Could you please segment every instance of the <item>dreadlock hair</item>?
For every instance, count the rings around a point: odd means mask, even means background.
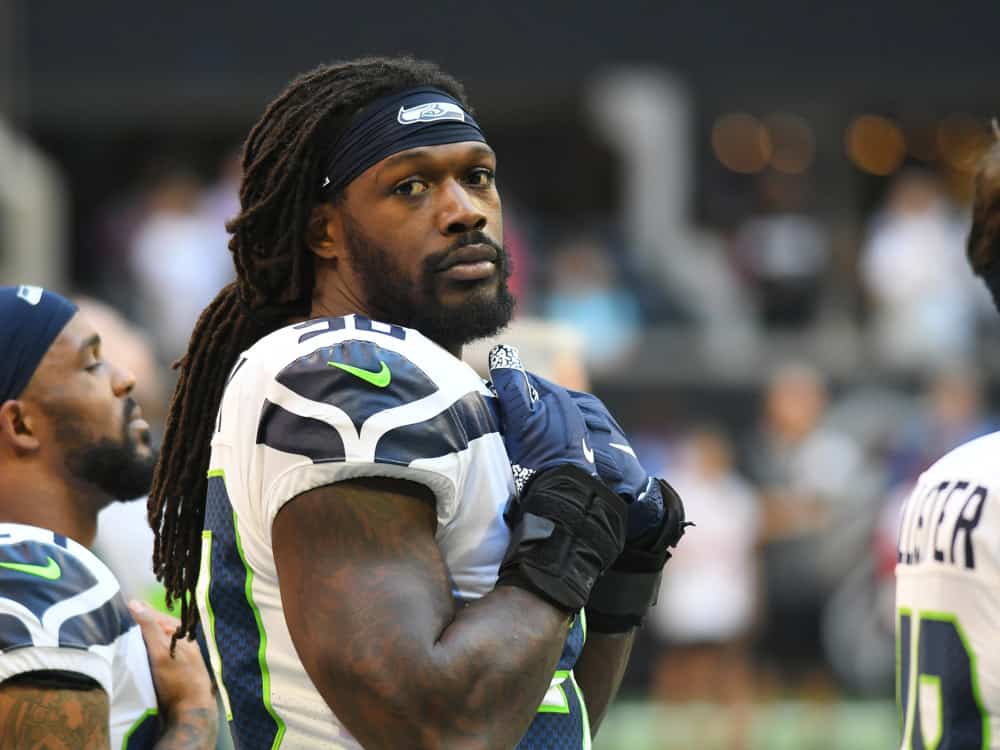
[[[378,98],[413,87],[427,85],[440,88],[467,106],[463,86],[432,63],[408,58],[371,58],[323,65],[294,79],[268,107],[250,132],[243,151],[239,215],[226,224],[237,277],[202,312],[194,328],[186,354],[173,365],[179,375],[167,417],[160,460],[156,469],[148,505],[148,520],[155,534],[153,568],[166,589],[167,605],[179,600],[181,624],[173,638],[193,637],[197,619],[194,594],[199,568],[211,438],[228,374],[239,354],[265,335],[286,325],[292,317],[309,317],[314,283],[314,267],[307,236],[312,209],[323,200],[336,200],[338,196],[323,198],[319,192],[329,154],[354,114]]]

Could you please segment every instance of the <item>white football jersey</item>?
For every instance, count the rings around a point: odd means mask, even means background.
[[[82,545],[54,532],[21,524],[0,523],[0,682],[28,672],[57,671],[76,673],[95,680],[109,697],[111,747],[115,750],[152,749],[158,736],[157,702],[146,650],[140,628],[131,617],[114,576],[101,561]]]
[[[1000,433],[993,433],[965,444],[946,455],[925,472],[902,509],[896,569],[897,694],[903,725],[902,750],[931,749],[945,750],[1000,748],[1000,651],[996,646],[1000,621]]]
[[[390,477],[418,482],[434,492],[437,509],[436,540],[450,575],[453,597],[464,603],[491,591],[510,536],[502,515],[515,486],[490,391],[471,368],[416,331],[351,315],[345,317],[316,319],[285,327],[263,338],[241,356],[232,371],[219,409],[216,433],[213,437],[197,599],[212,665],[220,683],[234,739],[241,750],[260,748],[360,748],[314,687],[297,655],[284,619],[271,539],[272,522],[282,505],[310,489],[357,477]],[[546,732],[574,733],[581,748],[586,719],[571,671],[584,641],[581,617],[569,634],[565,654],[536,723],[555,722]]]

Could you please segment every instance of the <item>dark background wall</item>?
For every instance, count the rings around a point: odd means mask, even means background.
[[[401,2],[269,1],[140,3],[121,0],[73,4],[54,0],[5,0],[0,45],[8,47],[0,61],[15,72],[8,108],[35,125],[57,125],[66,118],[103,127],[146,119],[204,122],[247,115],[294,73],[324,60],[363,54],[410,52],[437,60],[468,82],[482,110],[548,110],[596,70],[610,63],[654,63],[675,69],[702,91],[728,95],[779,91],[819,97],[884,94],[906,96],[921,91],[936,99],[959,99],[998,77],[1000,62],[995,42],[1000,25],[1000,3],[885,0],[878,2],[694,2],[566,2]]]

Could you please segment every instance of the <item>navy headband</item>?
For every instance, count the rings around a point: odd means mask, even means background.
[[[21,285],[17,287],[0,286],[0,404],[20,396],[52,343],[77,311],[76,306],[58,294],[38,287]]]
[[[371,166],[391,155],[412,148],[469,141],[487,142],[479,126],[458,100],[440,89],[429,87],[420,87],[388,95],[377,100],[355,114],[334,147],[329,160],[321,188],[328,196],[338,192]]]

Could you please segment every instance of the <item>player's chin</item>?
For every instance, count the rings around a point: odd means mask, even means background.
[[[447,279],[438,285],[437,299],[442,305],[450,307],[459,307],[463,304],[472,301],[487,301],[497,298],[500,292],[500,275],[495,273],[487,277],[473,280],[453,280]]]

